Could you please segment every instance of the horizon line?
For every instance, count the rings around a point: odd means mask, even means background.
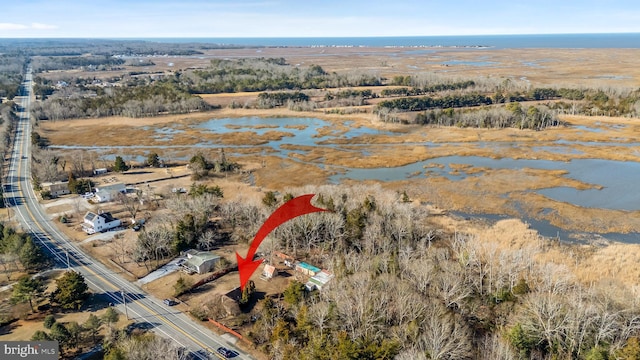
[[[569,35],[640,35],[640,31],[636,32],[582,32],[534,33],[511,33],[507,34],[503,33],[470,34],[426,35],[376,35],[334,36],[249,36],[245,35],[239,36],[208,36],[204,35],[200,36],[128,36],[124,37],[118,36],[101,36],[69,37],[60,36],[52,37],[6,37],[0,36],[0,39],[62,39],[66,40],[73,39],[78,39],[124,40],[147,39],[214,39],[218,38],[225,39],[231,38],[236,39],[320,39],[333,38],[337,39],[358,38],[408,38],[431,37],[452,37],[495,36],[546,36]]]

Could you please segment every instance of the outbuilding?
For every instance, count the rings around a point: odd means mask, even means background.
[[[309,276],[313,276],[322,270],[314,266],[304,262],[300,262],[296,264],[295,269],[297,271]]]
[[[94,175],[100,175],[105,174],[109,171],[108,170],[107,168],[100,168],[93,170],[93,172]]]
[[[309,280],[305,285],[305,288],[309,291],[317,290],[321,291],[327,284],[329,282],[333,279],[335,275],[331,273],[326,270],[322,270],[312,277]]]
[[[191,250],[186,252],[187,259],[182,265],[190,270],[191,270],[200,274],[206,273],[211,271],[214,267],[220,260],[220,256],[214,254],[209,252]]]

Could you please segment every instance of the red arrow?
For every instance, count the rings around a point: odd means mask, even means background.
[[[253,258],[261,243],[268,234],[276,228],[287,221],[299,216],[315,212],[329,211],[329,210],[318,208],[311,204],[311,200],[316,194],[307,194],[292,199],[288,201],[273,212],[258,231],[255,236],[252,242],[245,258],[243,258],[236,252],[238,266],[238,270],[240,277],[240,287],[243,291],[247,282],[260,264],[260,260],[254,262]]]

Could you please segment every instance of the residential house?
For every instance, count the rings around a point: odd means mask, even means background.
[[[272,278],[276,272],[276,268],[274,266],[267,264],[264,267],[261,277],[262,280],[268,280]]]
[[[182,265],[188,269],[192,271],[196,272],[200,274],[206,273],[211,271],[214,267],[220,260],[220,256],[213,254],[214,253],[192,250],[186,251],[187,259]]]
[[[87,212],[84,217],[82,227],[85,232],[89,234],[93,234],[99,232],[106,231],[117,227],[121,225],[121,221],[119,219],[115,219],[109,212],[102,212],[97,214],[92,212]]]
[[[96,186],[95,198],[99,203],[113,201],[116,197],[118,193],[126,193],[126,189],[125,184],[121,183],[115,183],[113,184]]]
[[[41,184],[42,189],[45,191],[49,191],[52,197],[56,197],[62,195],[68,194],[70,193],[68,185],[68,181],[58,181],[56,182],[45,182]]]

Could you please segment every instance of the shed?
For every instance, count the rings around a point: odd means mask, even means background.
[[[182,265],[200,274],[206,273],[211,271],[214,267],[216,263],[220,262],[220,256],[214,254],[209,252],[195,251],[189,251],[186,253],[188,259]]]
[[[304,262],[300,262],[296,264],[295,270],[302,273],[310,276],[314,276],[317,273],[321,271],[322,270],[312,265],[308,264]]]
[[[335,275],[331,273],[326,270],[322,270],[312,277],[309,280],[305,285],[305,287],[308,291],[312,291],[316,289],[320,291],[325,287],[330,280],[334,278]]]
[[[107,168],[100,168],[93,170],[93,174],[95,175],[99,175],[106,174],[108,172]]]

